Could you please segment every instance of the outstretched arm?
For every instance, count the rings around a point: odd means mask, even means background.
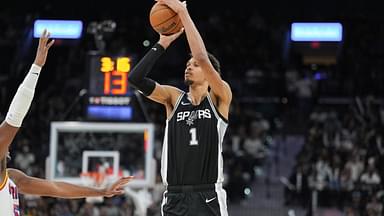
[[[7,169],[10,177],[15,183],[22,194],[27,194],[52,197],[72,199],[99,196],[111,197],[116,195],[120,195],[124,193],[124,186],[133,178],[132,176],[126,177],[121,178],[117,181],[111,186],[106,188],[100,189],[93,188],[89,187],[80,186],[68,183],[51,181],[43,179],[28,176],[20,170],[14,169]]]
[[[33,98],[35,89],[41,69],[45,64],[49,48],[54,44],[54,40],[49,41],[50,34],[45,30],[39,40],[39,44],[34,62],[31,67],[30,70],[23,81],[20,85],[12,101],[6,117],[5,121],[1,123],[0,128],[0,160],[2,160],[6,155],[8,151],[8,147],[11,143],[21,125],[24,118],[29,109],[31,103]]]

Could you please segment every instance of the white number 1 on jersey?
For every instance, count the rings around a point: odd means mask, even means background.
[[[197,136],[197,132],[196,128],[191,128],[189,132],[190,132],[191,136],[190,144],[191,146],[196,145],[198,145]]]

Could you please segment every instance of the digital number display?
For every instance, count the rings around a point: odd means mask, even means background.
[[[127,57],[119,57],[115,61],[109,57],[101,57],[100,60],[101,63],[100,70],[104,75],[104,80],[103,91],[105,95],[111,94],[114,95],[125,95],[127,92],[128,83],[127,81],[128,77],[128,73],[130,70],[130,59]]]
[[[128,120],[132,118],[134,110],[131,104],[132,94],[129,89],[128,76],[132,66],[131,58],[127,56],[116,56],[118,57],[102,55],[89,55],[88,59],[89,85],[89,90],[87,116],[93,119],[107,119]]]
[[[131,69],[131,59],[125,56],[121,57],[99,56],[90,56],[88,67],[90,80],[89,85],[90,94],[94,95],[103,96],[121,96],[130,95],[128,84],[128,75]]]

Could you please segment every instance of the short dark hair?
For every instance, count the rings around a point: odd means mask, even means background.
[[[208,52],[208,57],[211,63],[217,72],[219,72],[220,75],[221,73],[221,66],[219,60],[212,54]]]
[[[211,53],[207,52],[208,56],[209,59],[215,70],[220,74],[221,74],[221,66],[219,60]],[[193,57],[191,53],[190,52],[190,57]]]

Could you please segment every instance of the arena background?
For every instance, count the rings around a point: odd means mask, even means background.
[[[354,1],[345,2],[317,1],[212,1],[192,0],[187,2],[190,13],[204,39],[207,49],[221,60],[223,78],[230,83],[234,96],[230,113],[230,125],[224,143],[224,162],[230,215],[241,216],[268,215],[383,215],[384,193],[382,180],[384,176],[384,145],[383,141],[384,105],[384,63],[384,29],[382,9],[372,2]],[[42,72],[31,108],[11,148],[12,160],[8,166],[19,168],[32,176],[46,177],[46,161],[50,148],[50,123],[56,121],[90,121],[86,114],[89,78],[87,67],[87,54],[91,51],[99,50],[104,44],[106,53],[128,55],[134,59],[140,59],[159,36],[150,28],[148,16],[153,1],[119,1],[84,2],[66,1],[32,1],[28,7],[21,2],[6,2],[0,8],[0,69],[0,115],[3,120],[13,95],[34,59],[37,42],[32,36],[34,21],[38,19],[63,19],[83,21],[84,27],[81,38],[73,40],[57,40],[50,52],[46,65]],[[23,215],[135,215],[135,204],[129,196],[114,197],[98,204],[89,203],[84,200],[67,200],[22,196],[21,204]],[[185,36],[181,36],[165,53],[149,76],[160,83],[176,85],[183,88],[182,75],[189,52]],[[343,41],[332,43],[313,41],[297,43],[289,39],[292,22],[337,22],[343,25]],[[165,120],[163,107],[143,98],[133,108],[143,113],[133,121],[155,123],[154,159],[159,162],[162,138]],[[160,215],[161,182],[148,190],[152,201],[147,210],[147,215]],[[90,27],[103,24],[105,28],[96,33],[103,38],[97,41]],[[119,154],[131,155],[130,151]],[[321,53],[313,58],[312,53]],[[115,28],[107,29],[116,23]]]

